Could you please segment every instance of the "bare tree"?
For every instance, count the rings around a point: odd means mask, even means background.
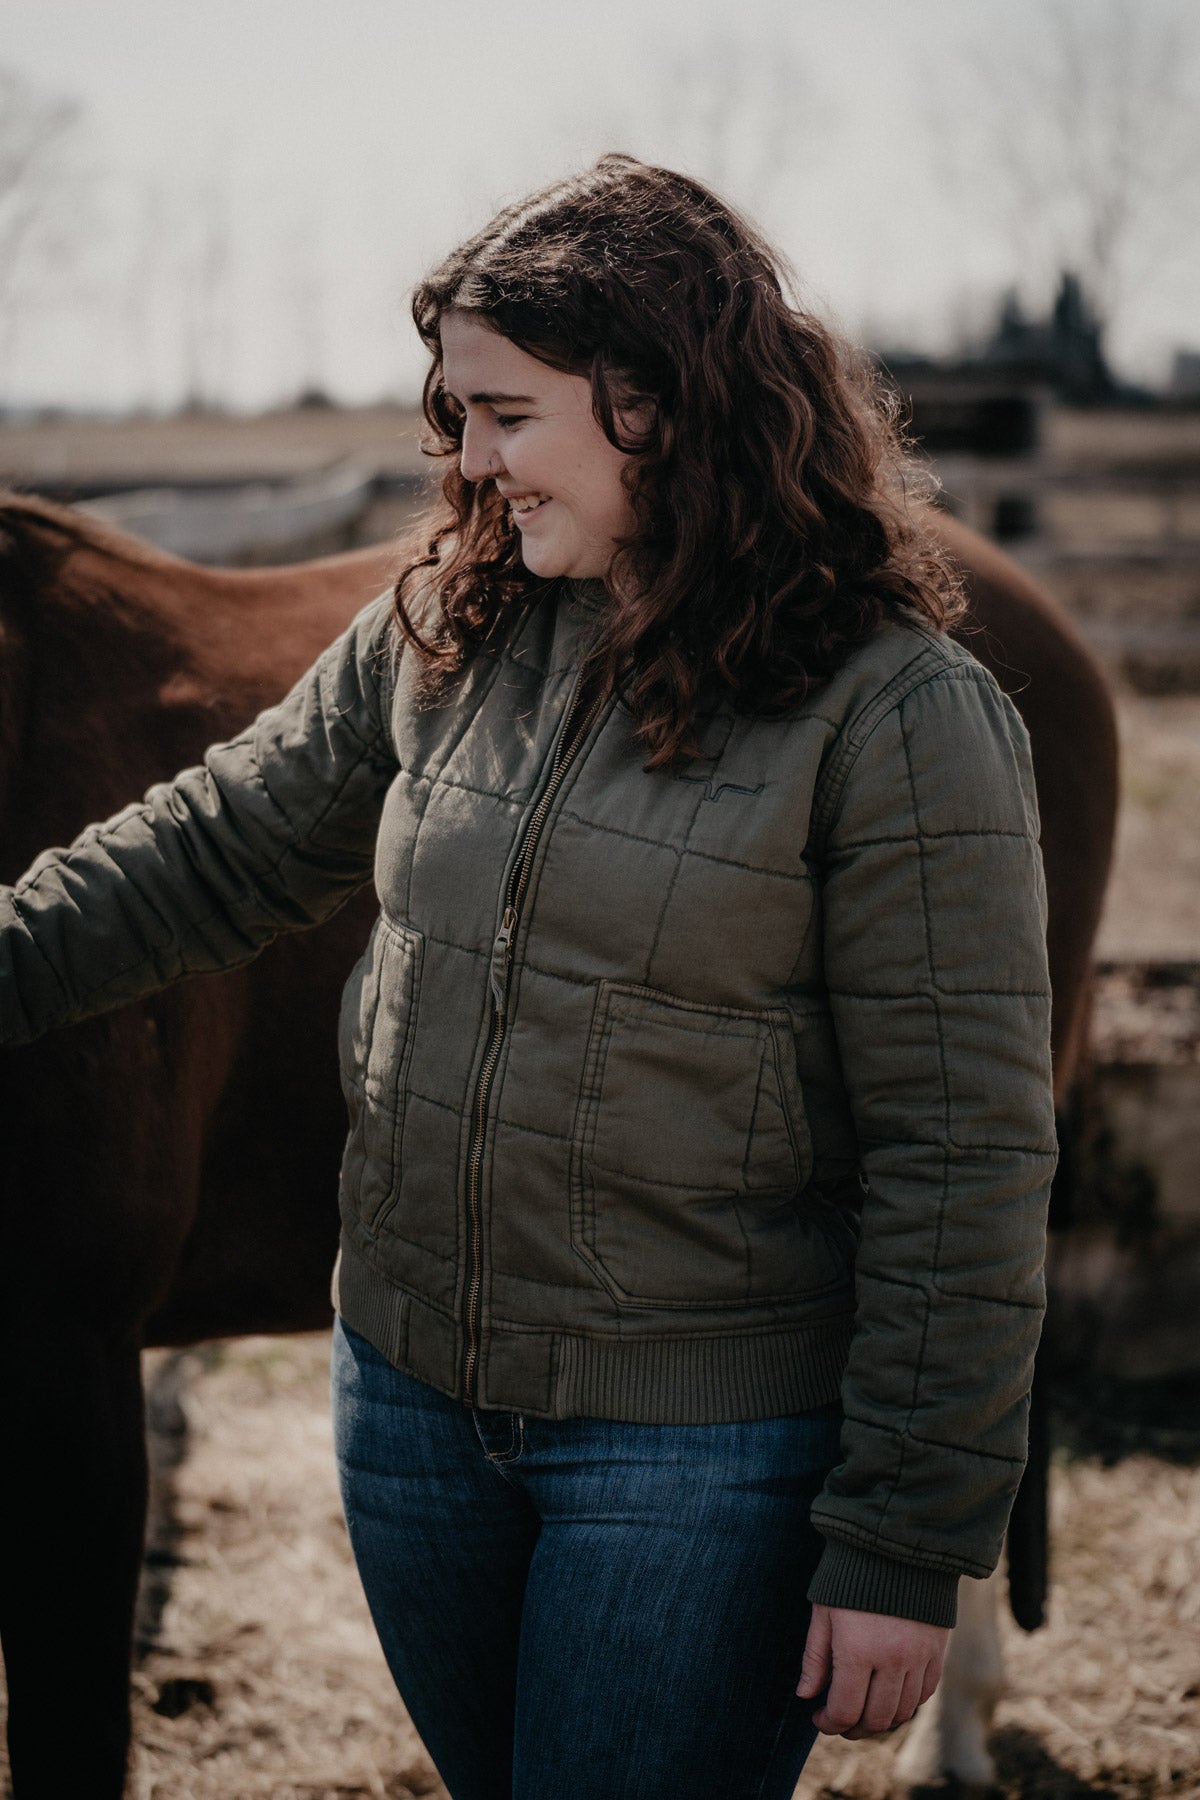
[[[280,325],[279,346],[289,365],[285,386],[295,396],[313,396],[327,392],[329,351],[328,280],[329,259],[325,252],[320,218],[311,214],[303,225],[296,221],[280,243],[276,268]]]
[[[787,203],[801,181],[816,124],[824,115],[786,13],[767,10],[752,33],[725,28],[651,40],[639,54],[643,91],[595,97],[583,135],[577,121],[562,119],[561,136],[583,150],[626,149],[694,175],[758,218]]]
[[[798,159],[811,128],[810,86],[795,46],[788,36],[774,31],[751,38],[725,30],[661,55],[661,110],[664,135],[686,165],[716,188],[757,212],[766,209],[798,168]]]
[[[66,263],[74,251],[78,224],[79,176],[71,161],[81,110],[74,100],[41,94],[15,70],[0,65],[0,354],[11,347],[22,308],[31,303],[47,270]]]
[[[232,209],[229,191],[215,182],[198,192],[192,214],[191,240],[185,250],[180,269],[183,280],[181,323],[183,347],[185,406],[209,409],[218,403],[231,349],[233,250]]]
[[[1197,38],[1195,13],[1169,0],[1043,0],[1017,41],[1010,18],[962,57],[961,80],[939,98],[937,125],[947,177],[967,183],[973,207],[982,199],[1010,245],[1024,278],[1045,290],[1066,269],[1077,274],[1102,323],[1111,324],[1136,281],[1200,218],[1200,109],[1196,102]]]
[[[174,230],[168,190],[153,178],[140,185],[132,197],[130,228],[118,278],[117,312],[125,339],[129,397],[135,409],[152,407],[156,396],[157,353],[163,332],[165,287],[169,279],[178,233]]]

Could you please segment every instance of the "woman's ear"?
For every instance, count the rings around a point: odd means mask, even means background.
[[[659,411],[657,401],[651,397],[631,397],[620,401],[614,408],[614,420],[622,449],[631,454],[643,454],[657,446],[659,435]]]

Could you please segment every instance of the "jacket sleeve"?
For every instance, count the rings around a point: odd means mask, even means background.
[[[824,970],[864,1177],[862,1236],[856,1263],[856,1325],[845,1378],[843,1455],[812,1512],[827,1544],[809,1595],[829,1604],[953,1624],[958,1575],[985,1576],[995,1566],[1026,1451],[1028,1393],[1042,1318],[1045,1211],[1056,1156],[1049,1047],[1050,997],[1045,945],[1045,899],[1032,771],[1024,724],[986,671],[966,661],[942,666],[861,726],[833,799],[823,862]]]
[[[373,602],[281,701],[231,741],[209,748],[202,764],[150,789],[143,801],[84,831],[68,848],[45,852],[11,888],[0,888],[0,1042],[17,1043],[148,994],[186,975],[230,968],[250,960],[276,935],[324,921],[370,876],[380,810],[395,767],[389,729],[390,595]]]

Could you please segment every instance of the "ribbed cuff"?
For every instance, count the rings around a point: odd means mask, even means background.
[[[809,1600],[827,1605],[908,1618],[939,1626],[952,1628],[956,1622],[958,1574],[895,1560],[836,1540],[828,1540],[808,1591]]]

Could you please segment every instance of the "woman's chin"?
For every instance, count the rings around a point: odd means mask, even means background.
[[[521,537],[521,554],[525,567],[533,574],[544,579],[566,578],[574,580],[603,579],[607,573],[607,566],[601,558],[584,553],[571,554],[568,550],[528,537]]]
[[[521,553],[524,564],[531,573],[543,578],[552,578],[562,576],[570,572],[562,566],[564,560],[561,555],[556,555],[551,546],[530,541],[523,537],[521,541]]]

